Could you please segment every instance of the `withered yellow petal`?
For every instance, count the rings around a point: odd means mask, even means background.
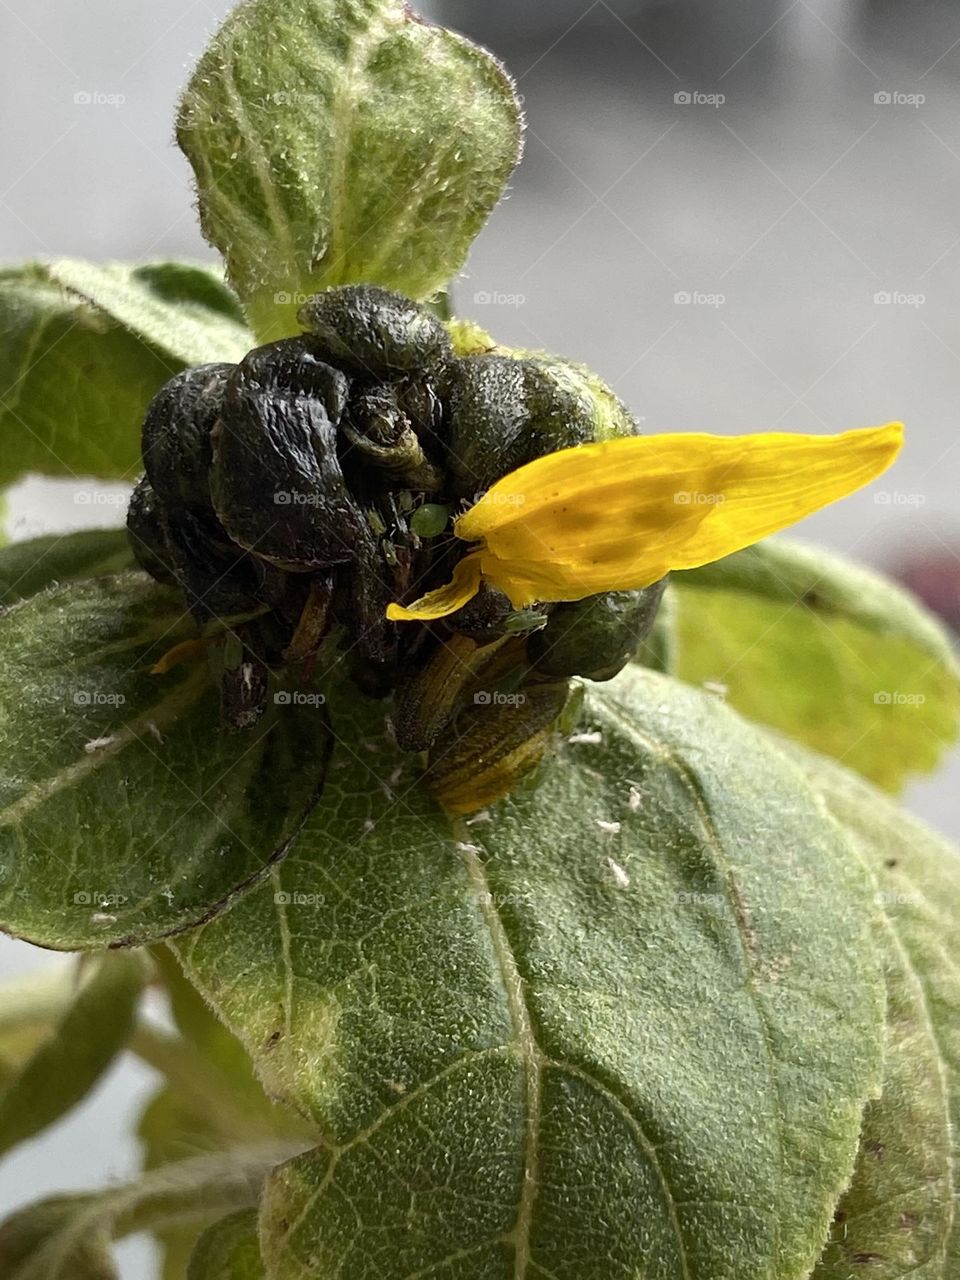
[[[654,582],[670,570],[692,568],[722,558],[796,522],[869,483],[891,464],[902,446],[903,425],[896,423],[830,436],[810,436],[776,433],[729,437],[697,433],[620,438],[560,451],[536,460],[499,480],[454,526],[459,538],[484,542],[483,573],[518,605],[535,583],[539,600],[575,600],[604,591],[637,589]]]
[[[392,621],[433,621],[449,615],[459,609],[477,594],[481,580],[480,554],[474,553],[460,560],[455,566],[451,582],[426,594],[408,608],[392,602],[387,609],[387,618]]]
[[[449,615],[474,596],[482,578],[503,591],[517,609],[537,602],[572,601],[603,592],[641,589],[671,571],[694,568],[721,558],[791,525],[872,481],[894,461],[903,443],[902,423],[826,436],[771,433],[734,437],[696,433],[620,438],[559,451],[521,467],[496,483],[454,526],[458,538],[483,544],[456,566],[452,583],[429,593],[411,607],[389,606],[391,620],[433,620]]]

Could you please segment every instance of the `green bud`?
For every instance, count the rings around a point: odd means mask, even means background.
[[[556,678],[567,678],[577,675],[600,681],[611,679],[623,669],[635,654],[652,629],[666,584],[665,579],[641,591],[606,593],[580,601],[556,605],[550,613],[547,627],[530,637],[528,648],[530,660],[539,673]]]

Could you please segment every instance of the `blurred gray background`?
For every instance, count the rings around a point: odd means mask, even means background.
[[[960,8],[937,0],[880,3],[867,0],[550,0],[438,0],[431,11],[498,51],[518,79],[529,124],[526,158],[509,196],[477,244],[457,291],[457,304],[508,343],[549,348],[586,360],[611,382],[651,430],[836,430],[903,417],[909,445],[889,480],[807,522],[803,535],[925,583],[949,613],[960,614],[957,395],[960,384]],[[207,36],[230,6],[225,0],[83,0],[0,0],[0,261],[65,254],[95,258],[211,257],[196,229],[186,165],[171,141],[176,95]],[[0,1212],[49,1190],[96,1184],[134,1168],[135,1148],[125,1134],[151,1080],[148,1069],[123,1064],[74,1117],[0,1166]],[[28,480],[14,495],[11,532],[18,538],[120,517],[120,507],[78,508],[67,486]],[[908,798],[915,810],[953,837],[960,836],[960,757],[934,780],[915,785]],[[61,961],[6,940],[0,946],[0,976]],[[131,1240],[120,1249],[124,1280],[144,1280],[153,1274],[149,1244]]]

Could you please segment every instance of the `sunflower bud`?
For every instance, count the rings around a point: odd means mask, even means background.
[[[253,723],[266,698],[269,671],[293,667],[309,674],[327,640],[344,651],[343,668],[366,695],[396,695],[395,723],[401,746],[430,752],[438,769],[447,732],[459,741],[457,770],[445,774],[461,808],[468,800],[470,743],[483,751],[485,778],[510,777],[542,751],[572,675],[606,673],[625,660],[655,611],[656,591],[516,611],[503,594],[488,588],[458,613],[433,626],[398,627],[385,616],[390,601],[413,598],[448,579],[466,550],[453,534],[453,521],[491,485],[524,463],[566,447],[637,430],[623,407],[586,369],[551,357],[463,345],[463,326],[446,326],[425,307],[377,287],[331,289],[310,299],[299,313],[305,333],[252,350],[238,365],[208,365],[174,377],[153,400],[143,429],[144,476],[132,500],[127,523],[139,561],[157,580],[180,587],[200,626],[231,635],[210,658],[220,677],[225,719],[237,728]],[[480,675],[513,693],[477,713]],[[498,717],[514,765],[497,770]]]

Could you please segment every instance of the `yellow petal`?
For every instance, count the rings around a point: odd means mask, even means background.
[[[568,598],[566,592],[571,571],[570,566],[543,561],[517,560],[504,561],[492,555],[482,554],[481,561],[483,578],[508,596],[514,609],[524,609],[538,602],[555,601]]]
[[[431,621],[447,616],[460,608],[477,594],[481,580],[480,554],[474,553],[459,561],[455,567],[451,582],[426,594],[409,607],[391,603],[387,609],[387,617],[392,621]]]
[[[867,484],[889,466],[902,446],[903,425],[896,423],[832,436],[804,436],[779,432],[737,437],[684,434],[621,438],[560,451],[521,467],[498,482],[454,526],[459,538],[484,541],[483,573],[517,603],[535,588],[539,600],[577,600],[603,591],[637,589],[654,582],[671,569],[692,568],[724,557],[796,522]]]

